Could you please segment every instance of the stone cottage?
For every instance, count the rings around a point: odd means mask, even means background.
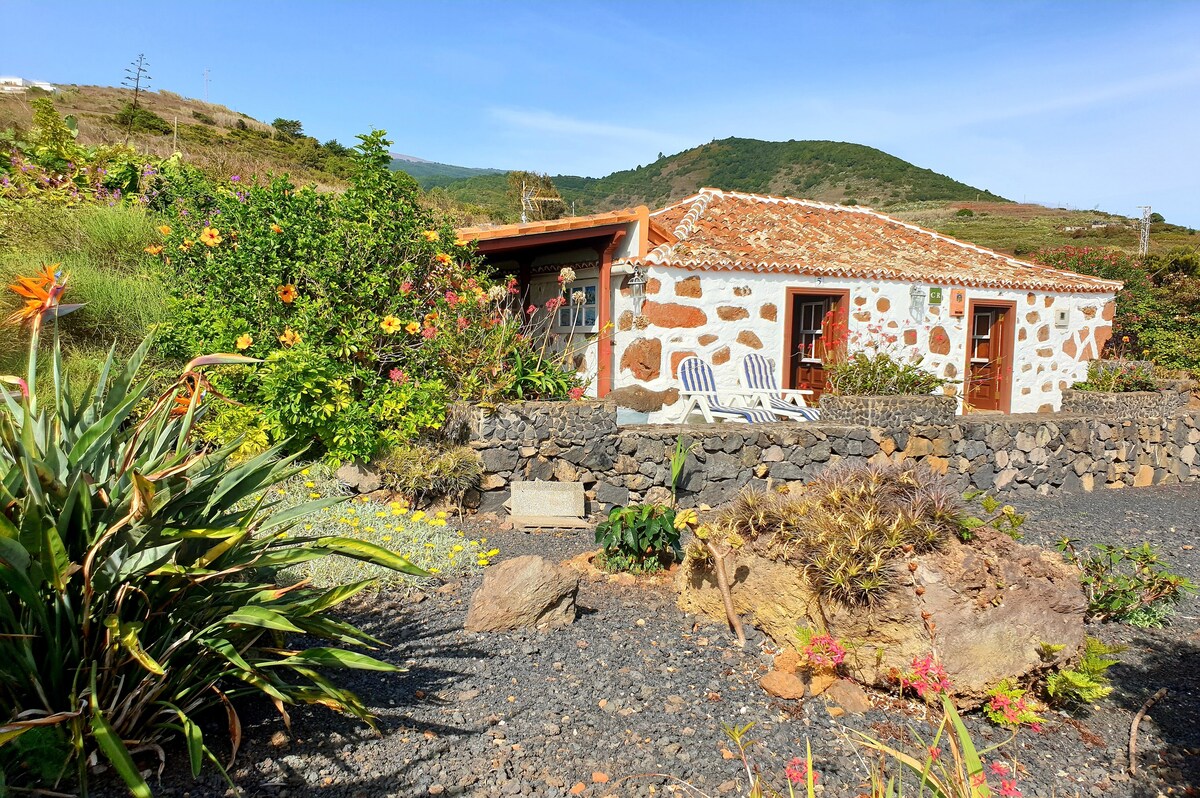
[[[562,267],[571,266],[577,281],[568,289],[576,298],[556,322],[556,333],[581,343],[579,365],[591,381],[593,394],[634,394],[651,421],[676,421],[679,417],[677,364],[695,354],[712,363],[719,387],[736,391],[741,357],[756,351],[771,359],[782,387],[811,389],[818,397],[825,384],[824,370],[834,333],[852,349],[872,346],[922,360],[922,366],[949,379],[963,409],[1008,412],[1044,412],[1059,409],[1063,389],[1084,377],[1088,361],[1098,356],[1109,337],[1119,283],[1037,265],[917,227],[869,209],[706,188],[695,195],[653,213],[644,208],[523,225],[463,229],[461,236],[474,239],[499,272],[515,274],[532,302],[542,304],[562,291],[556,279]]]

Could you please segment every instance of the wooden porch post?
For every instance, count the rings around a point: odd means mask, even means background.
[[[597,318],[598,339],[597,366],[597,397],[605,397],[613,388],[613,360],[611,328],[609,326],[612,321],[612,278],[611,271],[613,254],[626,233],[625,229],[614,232],[609,243],[600,253]]]

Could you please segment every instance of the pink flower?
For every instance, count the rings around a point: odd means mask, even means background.
[[[940,755],[940,749],[930,746],[928,749],[929,758],[931,761],[935,761],[939,759]]]
[[[573,387],[568,392],[568,396],[573,400],[579,400],[583,397],[584,393],[584,388],[580,387]]]
[[[550,299],[546,302],[545,307],[547,311],[552,312],[564,306],[567,302],[566,297],[558,297]]]
[[[403,383],[407,382],[408,378],[404,372],[398,368],[392,368],[388,373],[388,377],[392,382]]]
[[[791,783],[795,785],[806,784],[810,769],[807,761],[796,756],[786,764],[785,771],[786,776]],[[812,771],[812,780],[815,785],[819,778],[819,773]]]
[[[413,284],[409,281],[405,281],[401,284],[400,291],[402,294],[406,294],[410,293],[413,289]]]
[[[526,310],[527,314],[532,316],[536,313],[538,309],[536,305],[530,304]]]
[[[447,291],[445,294],[445,298],[447,302],[450,306],[454,306],[460,302],[460,298],[455,292],[451,291]]]
[[[1001,762],[993,762],[989,765],[989,769],[992,774],[999,775],[1008,775],[1010,771],[1008,766]]]
[[[998,795],[1004,798],[1021,798],[1022,792],[1017,788],[1015,779],[1002,779],[1000,787],[998,791]]]
[[[437,334],[437,329],[434,327],[425,327],[421,333],[422,337],[429,339],[433,339]]]
[[[457,326],[460,331],[465,330],[470,326],[470,322],[466,318],[462,317],[458,317],[457,322]]]
[[[813,637],[808,645],[804,648],[804,653],[810,665],[816,667],[836,667],[844,661],[847,651],[831,636],[827,634]]]
[[[1040,723],[1033,723],[1029,724],[1029,728],[1032,732],[1036,733],[1040,733],[1042,731],[1042,727]]]
[[[513,278],[508,281],[507,288],[509,295],[517,295],[520,293],[518,281],[514,278]]]

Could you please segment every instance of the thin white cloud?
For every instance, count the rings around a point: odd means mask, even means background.
[[[642,128],[575,118],[543,110],[530,110],[498,107],[490,109],[489,113],[494,120],[513,127],[550,135],[582,137],[612,141],[650,143],[656,146],[687,145],[686,140],[669,133]]]

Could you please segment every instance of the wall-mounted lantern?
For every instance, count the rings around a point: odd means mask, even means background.
[[[645,288],[647,283],[647,279],[640,267],[635,265],[633,272],[628,282],[631,297],[633,301],[633,305],[634,315],[641,315],[645,298]]]

